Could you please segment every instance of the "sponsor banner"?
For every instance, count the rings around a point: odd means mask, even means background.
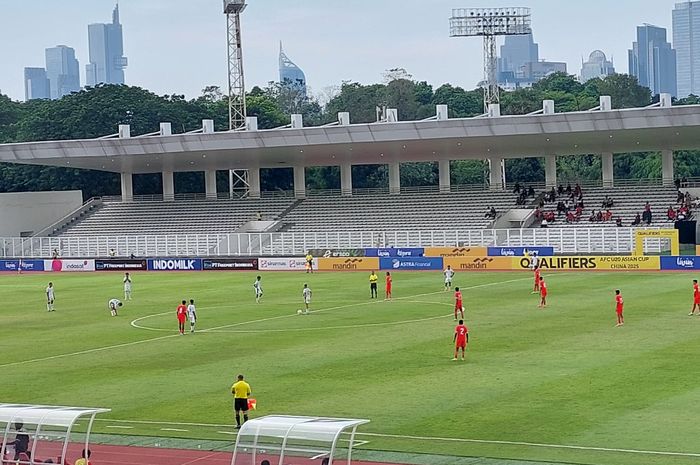
[[[148,269],[146,259],[130,259],[126,260],[122,259],[109,259],[105,260],[95,260],[95,271],[144,271]]]
[[[483,257],[488,255],[486,247],[428,247],[424,249],[424,256],[429,257],[466,257],[468,256]]]
[[[89,259],[82,260],[80,259],[65,259],[57,258],[50,260],[44,260],[44,271],[55,272],[91,272],[95,271],[95,260]]]
[[[448,257],[443,259],[443,263],[445,267],[450,266],[455,272],[464,271],[507,271],[512,270],[512,259],[509,257]]]
[[[155,259],[147,259],[147,266],[149,271],[198,271],[202,270],[202,259],[180,258],[159,258]]]
[[[356,257],[352,258],[319,258],[317,269],[321,271],[374,271],[379,270],[380,259],[375,257]]]
[[[311,249],[309,252],[312,256],[317,257],[329,258],[360,257],[365,257],[365,249]]]
[[[488,247],[487,256],[520,257],[524,255],[525,251],[536,254],[538,256],[554,256],[554,247]]]
[[[424,256],[424,248],[369,248],[365,249],[365,256],[370,257],[420,257]]]
[[[700,257],[700,245],[696,245],[696,255],[699,255]]]
[[[439,257],[410,257],[406,258],[394,257],[384,257],[379,259],[381,270],[443,270],[443,258]]]
[[[233,258],[231,259],[203,259],[202,264],[202,269],[206,270],[237,271],[258,270],[258,258]]]
[[[541,269],[550,271],[563,270],[617,270],[621,271],[636,270],[660,270],[660,260],[658,256],[555,256],[553,257],[539,257],[538,261],[538,265]],[[523,257],[516,257],[512,259],[513,269],[530,269],[530,259]]]
[[[33,272],[44,272],[44,260],[30,260],[21,259],[23,260],[16,259],[18,260],[0,260],[0,272],[17,272],[20,267],[22,271]]]
[[[700,269],[700,257],[696,256],[664,256],[660,258],[661,266],[661,270],[696,270]]]
[[[301,257],[291,258],[282,258],[260,257],[258,260],[258,269],[264,271],[300,271],[305,270],[306,264],[306,259]],[[318,270],[318,259],[316,257],[313,261],[313,268]]]

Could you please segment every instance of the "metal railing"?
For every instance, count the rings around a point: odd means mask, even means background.
[[[69,258],[107,257],[113,255],[121,257],[216,256],[302,256],[310,249],[337,249],[387,247],[537,246],[552,246],[558,254],[628,254],[634,249],[636,228],[611,228],[582,228],[498,229],[376,232],[358,231],[311,232],[299,233],[283,232],[261,233],[110,236],[30,237],[0,238],[0,258],[50,258],[56,250],[61,257]],[[668,250],[668,241],[648,239],[644,244],[648,253],[660,253]]]

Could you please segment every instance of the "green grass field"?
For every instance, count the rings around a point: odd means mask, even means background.
[[[0,338],[1,402],[12,402],[109,407],[113,411],[95,426],[102,433],[230,440],[232,420],[230,386],[238,372],[246,374],[259,405],[255,416],[278,413],[368,418],[372,422],[361,431],[375,433],[361,449],[593,464],[700,464],[698,441],[700,410],[700,317],[687,317],[691,301],[691,275],[664,273],[563,273],[546,275],[550,292],[548,309],[538,309],[530,273],[460,273],[455,282],[464,290],[471,344],[466,362],[452,362],[453,294],[443,292],[440,273],[394,273],[394,302],[370,301],[366,273],[263,273],[264,303],[254,303],[252,273],[136,273],[133,302],[127,302],[116,319],[109,316],[107,300],[122,297],[121,274],[0,275],[2,325]],[[197,299],[199,321],[196,335],[178,336],[175,307],[183,297]],[[313,314],[299,317],[301,286],[307,280],[314,293]],[[621,287],[625,300],[626,326],[616,329],[613,290]],[[56,312],[46,313],[44,289],[49,278],[56,284]],[[660,455],[652,452],[674,452],[682,455]]]

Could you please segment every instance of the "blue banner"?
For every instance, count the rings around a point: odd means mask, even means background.
[[[148,259],[147,265],[149,271],[202,271],[202,259],[180,258],[159,258],[157,259]]]
[[[422,257],[424,254],[424,248],[366,248],[365,251],[365,257]]]
[[[487,252],[488,257],[489,256],[522,257],[526,250],[539,256],[554,256],[554,247],[538,247],[534,246],[532,247],[488,247]]]
[[[382,257],[380,260],[380,270],[443,270],[443,258],[441,257],[430,258],[426,257],[414,257],[403,258],[397,257]]]
[[[700,270],[700,256],[661,256],[661,270]]]
[[[21,270],[29,272],[44,272],[44,260],[18,260],[4,260],[0,261],[0,272],[17,272],[21,263]]]

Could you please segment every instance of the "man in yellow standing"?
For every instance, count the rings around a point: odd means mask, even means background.
[[[248,403],[248,398],[251,394],[251,389],[249,384],[244,381],[244,376],[240,373],[237,377],[237,381],[232,385],[231,390],[234,397],[234,407],[236,423],[236,429],[241,428],[240,414],[241,410],[243,413],[243,422],[249,421],[248,412],[249,408]]]
[[[305,258],[306,264],[306,273],[313,273],[313,256],[309,250]]]
[[[371,273],[369,277],[371,296],[371,298],[377,298],[377,287],[378,277],[375,272],[376,271],[371,271]]]

